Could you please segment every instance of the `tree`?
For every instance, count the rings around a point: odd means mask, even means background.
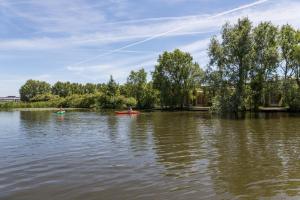
[[[105,93],[107,90],[107,85],[104,83],[100,83],[96,84],[96,91],[98,92]]]
[[[248,76],[249,70],[252,64],[253,42],[251,35],[251,31],[252,27],[251,23],[247,17],[243,19],[239,19],[237,24],[233,26],[226,24],[223,30],[223,42],[225,58],[225,73],[229,75],[229,79],[235,90],[232,97],[232,110],[235,111],[245,110],[246,108],[245,102],[246,96],[245,89],[246,83]]]
[[[71,83],[70,88],[71,94],[85,94],[85,89],[83,85],[79,83]]]
[[[84,87],[84,93],[87,94],[91,94],[95,93],[97,89],[97,85],[90,83],[88,83],[82,87]]]
[[[293,56],[295,61],[295,65],[294,65],[293,69],[295,76],[296,81],[298,85],[298,89],[300,90],[300,32],[298,29],[296,36],[296,41],[297,43],[294,48],[294,56]]]
[[[223,105],[226,109],[234,112],[241,111],[246,109],[246,85],[253,59],[253,41],[251,32],[252,28],[252,25],[248,18],[238,19],[238,23],[233,26],[227,23],[224,26],[222,32],[222,41],[221,43],[214,39],[211,42],[209,52],[210,57],[211,61],[211,65],[216,65],[219,71],[219,77],[222,81],[221,80],[221,86],[222,88],[226,82],[226,88],[233,91],[228,93],[230,99],[224,102],[228,105]]]
[[[216,111],[220,111],[225,110],[228,104],[227,99],[229,96],[228,91],[229,93],[229,85],[225,75],[225,60],[224,49],[220,43],[216,38],[217,37],[213,37],[210,42],[209,48],[208,49],[208,53],[210,60],[206,73],[205,81],[207,86],[208,92],[209,97],[212,110]]]
[[[300,111],[300,31],[298,30],[295,35],[296,43],[293,48],[293,65],[291,65],[292,75],[292,80],[288,81],[289,83],[287,89],[288,87],[288,91],[285,91],[285,93],[286,101],[291,111]],[[287,85],[286,83],[285,87]]]
[[[254,110],[258,110],[259,106],[264,104],[265,102],[263,101],[270,82],[274,77],[276,73],[277,66],[279,61],[278,44],[277,37],[278,39],[278,32],[277,28],[269,22],[262,22],[258,26],[254,28],[253,32],[254,46],[254,55],[253,64],[250,71],[251,81],[252,99]]]
[[[22,101],[28,102],[34,97],[37,95],[39,95],[46,94],[51,92],[51,88],[50,84],[47,83],[43,81],[32,80],[30,79],[22,86],[21,87],[19,93],[20,91],[20,96]]]
[[[193,62],[193,57],[189,54],[176,49],[175,51],[171,52],[165,52],[158,57],[158,62],[152,75],[154,88],[160,90],[160,100],[162,106],[177,107],[183,108],[185,102],[186,103],[190,100],[191,92],[192,94],[196,86],[200,86],[200,81],[203,76],[203,72],[197,63]]]
[[[66,97],[70,95],[71,95],[71,83],[69,82],[61,82],[59,81],[55,83],[52,87],[52,94],[57,95],[61,97]]]
[[[144,93],[142,103],[143,108],[153,108],[156,104],[157,103],[159,102],[159,91],[153,88],[153,84],[154,83],[150,82],[148,84],[147,82],[145,89],[144,88]]]
[[[295,30],[292,26],[288,25],[283,25],[280,31],[280,37],[279,42],[280,40],[281,58],[282,56],[281,68],[283,72],[284,77],[283,84],[283,92],[282,90],[283,96],[283,100],[284,104],[288,104],[287,93],[288,93],[289,85],[289,81],[288,79],[292,77],[293,71],[293,67],[296,66],[295,59],[294,60],[295,52],[295,47],[297,44],[297,35]]]
[[[126,84],[122,87],[121,86],[122,91],[122,95],[123,94],[128,97],[134,97],[137,101],[137,107],[141,109],[146,109],[153,108],[158,101],[158,91],[153,88],[152,82],[147,83],[147,74],[143,68],[137,71],[131,71],[129,76],[128,76]]]
[[[36,95],[32,98],[29,100],[32,102],[44,102],[54,100],[56,100],[60,98],[58,95],[54,95],[50,93],[45,93],[47,94],[40,94]]]
[[[146,91],[145,91],[147,84],[147,74],[144,69],[140,69],[139,71],[131,71],[129,77],[128,75],[126,86],[128,94],[127,95],[131,97],[134,97],[137,101],[137,106],[140,108],[144,107],[144,102],[143,102],[145,94]]]
[[[115,81],[112,76],[111,74],[109,82],[107,83],[106,94],[106,95],[111,96],[116,96],[120,95],[119,86]]]

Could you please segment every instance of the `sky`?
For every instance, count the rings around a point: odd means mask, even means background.
[[[0,96],[18,95],[19,87],[29,79],[34,79],[46,81],[52,84],[58,81],[65,81],[85,83],[98,83],[107,82],[111,74],[118,83],[124,83],[131,70],[137,70],[143,67],[150,74],[154,69],[158,56],[164,51],[172,51],[177,48],[191,53],[195,61],[199,63],[201,67],[205,69],[208,63],[207,49],[211,37],[220,35],[221,26],[226,22],[235,23],[240,17],[249,17],[255,25],[262,21],[269,21],[279,26],[288,23],[300,29],[300,0],[104,0],[0,0]]]

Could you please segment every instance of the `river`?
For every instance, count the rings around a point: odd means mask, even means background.
[[[82,112],[69,112],[61,116],[45,111],[16,111],[12,112],[0,112],[0,199],[19,200],[118,200],[154,200],[158,199],[183,200],[193,200],[210,199],[214,200],[249,199],[300,199],[300,115],[284,113],[248,115],[243,118],[223,117],[212,116],[208,113],[194,112],[163,112],[143,113],[137,116],[117,116],[112,113]]]

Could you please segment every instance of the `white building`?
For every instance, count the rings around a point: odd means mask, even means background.
[[[20,98],[15,96],[8,96],[6,97],[0,97],[0,102],[16,102],[20,101]]]

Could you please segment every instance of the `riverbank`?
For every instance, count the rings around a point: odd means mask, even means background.
[[[260,106],[259,111],[264,112],[289,112],[289,107],[261,107]]]
[[[7,110],[18,111],[56,111],[59,109],[57,108],[11,108],[13,109],[9,109]],[[64,110],[69,111],[87,111],[91,109],[83,108],[64,108]]]
[[[58,109],[61,105],[56,102],[49,101],[45,101],[43,102],[29,102],[31,103],[23,102],[12,102],[0,103],[0,110],[26,111],[54,111]],[[205,112],[209,112],[211,111],[209,106],[203,107],[205,106],[196,106],[186,107],[179,109],[162,108],[157,106],[151,109],[139,109],[145,112],[158,111],[184,111]],[[65,106],[61,106],[65,108],[64,109],[69,111],[76,110],[116,110],[117,108],[109,108],[92,106],[90,107],[76,107],[76,105],[71,107]],[[296,112],[291,110],[290,111],[289,107],[260,107],[258,111],[256,112]],[[124,108],[118,108],[120,109],[126,109],[126,107],[122,107]]]

